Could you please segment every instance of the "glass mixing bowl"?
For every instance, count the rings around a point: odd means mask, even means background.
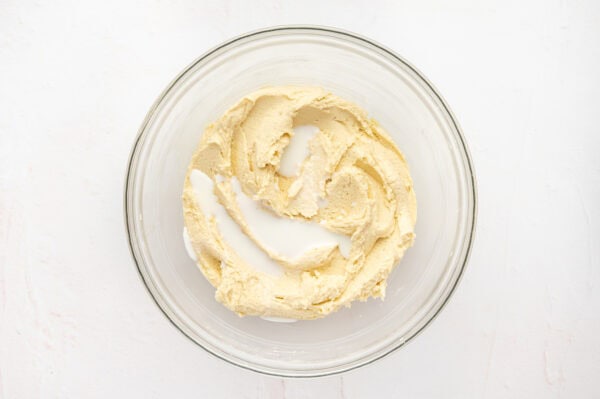
[[[207,351],[233,364],[264,373],[292,377],[325,375],[345,371],[371,362],[402,346],[430,323],[451,295],[465,267],[473,239],[476,208],[475,181],[471,162],[464,138],[453,115],[441,97],[421,73],[392,51],[358,35],[328,28],[291,26],[266,29],[236,38],[208,52],[183,71],[166,89],[149,111],[132,150],[125,188],[125,217],[131,251],[143,280],[156,303],[179,330]],[[318,320],[278,323],[255,317],[239,317],[214,299],[214,290],[187,254],[182,237],[183,223],[181,195],[187,165],[205,127],[244,95],[265,85],[318,85],[361,106],[386,129],[407,159],[414,182],[418,208],[415,243],[390,276],[385,300],[371,299]]]

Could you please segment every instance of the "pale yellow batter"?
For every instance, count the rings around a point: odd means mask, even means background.
[[[215,298],[237,314],[309,319],[322,317],[356,300],[365,300],[369,297],[384,297],[387,277],[413,242],[416,217],[416,201],[406,161],[386,132],[359,107],[318,87],[283,86],[265,88],[247,95],[206,129],[189,166],[183,193],[184,220],[199,267],[216,290]],[[248,225],[235,187],[238,183],[246,196],[279,218],[296,219],[315,224],[352,244],[346,253],[339,247],[330,245],[314,248],[293,259],[271,249],[253,231],[260,226]],[[224,224],[200,204],[190,176],[201,172],[214,182],[214,193],[229,215],[266,255],[281,266],[281,275],[266,274],[252,264],[261,258],[245,259],[233,250],[232,238],[222,234]],[[318,128],[309,145],[309,153],[294,176],[280,174],[280,163],[296,127],[307,125]]]

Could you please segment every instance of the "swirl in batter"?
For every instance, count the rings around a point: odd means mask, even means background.
[[[359,107],[318,87],[283,86],[261,89],[244,97],[206,129],[189,166],[184,185],[183,200],[184,220],[192,251],[202,272],[216,289],[215,299],[240,315],[253,315],[299,319],[312,319],[322,317],[356,300],[365,300],[370,297],[384,297],[387,277],[413,243],[416,218],[416,200],[407,164],[403,156],[386,132]]]

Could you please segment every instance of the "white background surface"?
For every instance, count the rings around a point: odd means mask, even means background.
[[[138,2],[110,0],[97,2],[0,0],[0,398],[351,398],[384,397],[421,398],[600,397],[600,8],[597,1],[398,2],[394,1],[166,1]],[[126,243],[123,220],[123,182],[130,147],[148,108],[169,81],[197,56],[230,37],[256,28],[287,23],[325,24],[356,31],[391,47],[418,67],[436,85],[456,113],[470,145],[477,173],[480,205],[476,245],[464,279],[448,305],[432,325],[406,347],[370,366],[338,376],[309,380],[286,380],[263,376],[237,368],[212,357],[179,333],[159,311],[139,279]]]

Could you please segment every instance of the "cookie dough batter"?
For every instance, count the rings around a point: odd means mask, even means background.
[[[188,247],[195,256],[201,271],[216,289],[215,298],[237,314],[300,319],[320,318],[356,300],[365,300],[370,297],[384,297],[387,277],[413,242],[416,217],[416,200],[406,161],[386,132],[359,107],[318,87],[283,86],[265,88],[247,95],[206,129],[188,168],[183,190],[183,207]]]

